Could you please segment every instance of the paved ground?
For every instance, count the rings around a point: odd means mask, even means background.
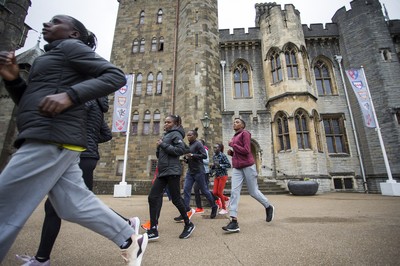
[[[329,193],[327,194],[305,197],[286,195],[272,195],[268,197],[276,207],[276,214],[273,223],[265,223],[265,210],[249,196],[242,196],[240,204],[239,216],[240,233],[226,234],[221,229],[228,221],[226,217],[220,215],[214,220],[208,219],[209,210],[206,210],[206,215],[196,214],[193,220],[197,228],[189,239],[183,240],[177,238],[184,226],[171,221],[177,212],[173,205],[165,197],[160,222],[160,240],[149,243],[142,265],[228,265],[232,266],[239,265],[400,265],[400,197],[391,197],[373,194]],[[110,241],[86,229],[64,221],[52,255],[52,265],[85,266],[97,265],[102,266],[124,265],[119,255],[119,249]],[[34,213],[21,232],[2,265],[20,265],[14,258],[15,254],[34,254],[39,240],[43,215],[42,204]],[[138,216],[143,220],[148,219],[147,196],[133,196],[129,198],[114,198],[109,195],[99,197],[108,205],[125,216]]]

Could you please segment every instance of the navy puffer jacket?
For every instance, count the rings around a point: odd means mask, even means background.
[[[10,82],[4,82],[11,97],[18,106],[17,123],[19,134],[14,146],[19,147],[25,139],[31,139],[63,144],[69,144],[83,147],[87,147],[86,128],[86,117],[85,102],[105,96],[121,88],[126,82],[124,73],[114,65],[99,56],[80,40],[74,39],[66,39],[52,42],[45,47],[46,53],[36,58],[32,66],[28,79],[26,84],[21,78]],[[47,117],[40,114],[38,107],[41,100],[48,95],[66,92],[75,105],[54,117]]]

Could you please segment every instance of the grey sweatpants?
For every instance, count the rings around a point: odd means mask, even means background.
[[[63,149],[55,145],[32,141],[27,141],[12,157],[9,163],[0,176],[0,262],[3,260],[25,223],[30,216],[47,194],[56,211],[60,218],[82,225],[108,238],[120,247],[134,232],[127,222],[115,213],[103,203],[85,186],[79,166],[79,152]]]
[[[238,211],[238,206],[240,198],[240,194],[243,184],[244,179],[246,182],[249,194],[259,202],[266,208],[270,205],[268,200],[261,192],[258,187],[257,178],[258,175],[255,164],[252,165],[244,168],[238,169],[234,168],[232,169],[231,190],[231,194],[229,208],[229,212],[231,217],[237,217]]]

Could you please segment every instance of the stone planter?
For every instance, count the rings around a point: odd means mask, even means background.
[[[289,181],[288,184],[288,188],[291,193],[291,194],[299,196],[307,196],[314,195],[317,193],[319,185],[319,183],[315,181],[308,180],[306,181]]]

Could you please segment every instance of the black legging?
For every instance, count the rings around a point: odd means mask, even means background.
[[[148,197],[150,216],[151,228],[155,227],[158,223],[158,219],[160,214],[162,203],[162,198],[164,193],[164,189],[168,186],[171,197],[172,202],[178,210],[184,220],[185,224],[189,224],[189,219],[187,215],[187,211],[182,200],[180,192],[180,176],[176,175],[174,176],[165,176],[160,178],[156,178],[152,186]]]

